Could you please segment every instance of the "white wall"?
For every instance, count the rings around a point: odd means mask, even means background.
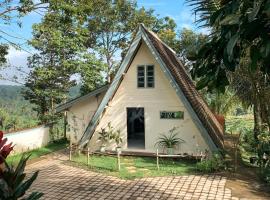
[[[29,150],[38,148],[44,146],[48,144],[50,140],[49,129],[49,127],[41,126],[30,129],[28,129],[16,132],[5,134],[4,137],[8,139],[8,143],[12,142],[15,146],[13,151],[11,152],[14,154],[27,151]]]
[[[109,121],[115,129],[120,129],[124,140],[123,148],[127,150],[127,118],[126,107],[144,107],[145,113],[145,151],[150,152],[155,152],[155,144],[160,136],[160,134],[167,133],[172,127],[179,127],[179,136],[186,141],[178,150],[178,152],[185,153],[196,153],[199,151],[203,151],[210,148],[208,146],[202,137],[200,132],[192,120],[190,114],[178,97],[175,90],[172,86],[157,62],[152,55],[145,43],[143,43],[133,61],[123,80],[100,121],[92,138],[89,144],[89,146],[93,151],[98,149],[100,145],[97,132],[102,128],[106,127]],[[137,65],[152,64],[155,66],[155,88],[137,88]],[[160,119],[160,111],[184,111],[184,119]],[[114,148],[115,144],[111,144],[108,148]]]
[[[72,143],[77,143],[79,139],[80,139],[86,128],[90,120],[94,114],[99,104],[103,97],[105,92],[103,92],[97,96],[93,96],[78,103],[77,103],[70,108],[69,109],[67,113],[67,120],[68,124],[67,137],[71,139]]]

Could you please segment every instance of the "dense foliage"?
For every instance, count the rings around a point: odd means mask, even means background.
[[[29,101],[24,100],[23,96],[21,94],[21,90],[24,88],[21,86],[16,86],[0,85],[0,124],[1,129],[7,131],[11,131],[19,129],[32,127],[37,125],[39,123],[36,119],[36,113],[33,109],[33,105],[31,105]]]
[[[22,156],[16,168],[12,166],[11,166],[7,163],[5,163],[5,168],[2,172],[1,170],[0,179],[0,198],[4,200],[16,200],[22,198],[30,187],[37,177],[38,176],[38,172],[36,172],[26,180],[25,179],[26,175],[24,172],[27,160],[28,160],[29,156]],[[38,192],[33,192],[27,197],[23,199],[30,200],[36,200],[40,198],[43,194]]]
[[[39,124],[39,122],[37,119],[37,113],[33,110],[33,106],[29,101],[25,100],[21,93],[24,88],[23,86],[18,86],[0,85],[0,125],[1,129],[7,131],[11,131],[18,130],[35,126]],[[68,99],[76,97],[80,94],[80,85],[71,88],[68,95]]]
[[[25,179],[26,175],[24,171],[26,164],[27,161],[30,156],[31,155],[27,156],[23,155],[20,160],[17,166],[15,167],[9,165],[6,161],[7,156],[8,156],[13,149],[12,143],[6,144],[7,142],[7,138],[3,139],[3,135],[4,135],[2,131],[0,131],[0,199],[3,200],[16,200],[23,197],[28,189],[29,189],[35,179],[37,178],[38,172],[35,172],[31,177],[26,180]],[[25,199],[31,200],[35,200],[40,198],[43,194],[38,192],[33,192]]]
[[[270,4],[270,0],[247,0],[224,0],[226,1],[214,0],[209,1],[203,0],[187,0],[191,5],[195,6],[195,11],[200,17],[198,21],[204,25],[210,28],[212,33],[208,41],[199,52],[197,62],[197,66],[194,71],[194,75],[201,78],[199,84],[200,88],[205,86],[219,88],[224,90],[224,87],[229,84],[227,73],[229,71],[235,71],[238,67],[244,54],[249,56],[250,62],[245,67],[254,71],[258,69],[267,76],[269,76],[270,70],[269,66],[270,56],[270,40],[269,36],[270,26],[270,13],[269,8]]]

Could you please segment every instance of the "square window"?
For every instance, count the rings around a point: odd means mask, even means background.
[[[154,86],[154,66],[152,65],[139,65],[137,68],[137,87],[140,88],[145,88],[145,87],[149,88],[153,88]]]

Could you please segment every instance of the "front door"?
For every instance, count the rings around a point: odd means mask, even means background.
[[[144,112],[144,108],[127,108],[127,128],[128,144],[128,148],[131,149],[145,149],[145,127]]]

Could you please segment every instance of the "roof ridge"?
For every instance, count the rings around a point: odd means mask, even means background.
[[[158,37],[158,35],[151,30],[147,29],[143,23],[139,24],[147,31],[150,33],[158,40],[169,49],[175,54],[176,57],[176,52],[168,45]]]

